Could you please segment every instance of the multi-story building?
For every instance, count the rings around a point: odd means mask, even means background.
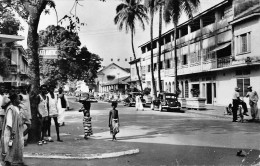
[[[5,35],[1,34],[0,37],[0,42],[2,45],[2,47],[0,49],[0,55],[1,57],[5,57],[10,60],[10,66],[11,74],[9,77],[5,78],[4,79],[1,75],[0,78],[0,83],[6,86],[6,87],[15,86],[26,85],[28,80],[28,65],[27,54],[23,47],[19,45],[13,45],[15,46],[11,49],[4,46],[4,43],[13,42],[21,40],[24,40],[24,37],[11,35]]]
[[[258,86],[260,82],[260,30],[260,0],[223,0],[222,2],[198,14],[192,19],[178,25],[176,34],[177,42],[175,47],[173,40],[174,29],[170,30],[162,35],[162,54],[160,62],[162,67],[158,69],[157,61],[158,49],[158,38],[154,38],[152,46],[148,38],[146,43],[139,46],[141,50],[141,57],[138,64],[142,77],[142,82],[144,87],[151,87],[151,65],[154,66],[155,79],[157,80],[157,70],[160,70],[163,87],[163,91],[174,92],[174,80],[175,76],[174,59],[174,48],[177,47],[177,55],[178,59],[177,66],[177,72],[178,84],[181,91],[180,97],[185,98],[191,98],[191,88],[200,89],[200,97],[206,98],[206,104],[222,105],[226,105],[232,101],[232,96],[235,87],[240,87],[240,96],[245,96],[247,92],[247,86],[251,85],[260,94],[260,86]],[[154,52],[154,64],[150,64],[150,52],[152,48]],[[135,65],[131,64],[131,69],[135,70]]]

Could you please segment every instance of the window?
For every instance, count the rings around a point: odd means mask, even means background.
[[[187,55],[183,55],[182,57],[183,57],[182,61],[182,65],[187,65],[188,64],[187,59]]]
[[[150,65],[148,65],[148,72],[150,72],[151,68],[150,69]]]
[[[188,81],[185,81],[185,98],[189,98],[189,86]]]
[[[154,72],[157,68],[157,63],[154,63]]]
[[[165,43],[169,43],[171,41],[171,37],[169,33],[168,35],[165,36]]]
[[[166,63],[165,69],[169,69],[171,67],[170,64],[170,59],[168,59],[167,58]]]
[[[248,33],[246,33],[239,36],[237,36],[237,50],[238,54],[241,54],[246,53],[251,51],[251,37],[250,32]]]
[[[241,97],[245,97],[247,93],[248,90],[247,89],[248,86],[250,86],[250,78],[238,78],[237,81],[237,87],[240,88],[239,94]]]
[[[141,47],[142,54],[146,53],[145,52],[145,47]]]
[[[127,61],[127,58],[125,58],[125,61]]]
[[[130,57],[130,61],[132,61],[132,57]]]
[[[111,61],[113,61],[113,58],[111,58]]]
[[[120,58],[118,58],[117,60],[119,63],[120,59]]]

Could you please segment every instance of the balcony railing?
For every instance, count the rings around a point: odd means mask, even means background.
[[[226,57],[220,58],[217,59],[217,68],[221,68],[230,66],[232,62],[232,57],[230,56]]]

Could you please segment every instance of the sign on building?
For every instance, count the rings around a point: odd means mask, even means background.
[[[58,56],[59,52],[57,48],[55,47],[43,47],[39,49],[39,54],[41,58],[46,59],[58,59]]]

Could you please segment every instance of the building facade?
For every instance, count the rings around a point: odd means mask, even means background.
[[[97,87],[98,87],[97,91],[100,93],[119,92],[117,91],[121,92],[125,91],[129,86],[128,87],[128,82],[130,78],[130,72],[128,68],[124,68],[114,63],[111,63],[111,64],[107,66],[100,70],[97,74],[98,77],[96,81],[97,83]]]
[[[158,38],[154,38],[152,47],[150,41],[139,46],[141,50],[141,57],[138,63],[139,68],[142,78],[143,87],[149,87],[153,88],[151,82],[151,73],[150,52],[152,48],[154,52],[154,64],[153,64],[156,83],[158,85],[157,70],[160,70],[163,87],[163,91],[174,92],[175,77],[174,58],[174,49],[176,46],[178,59],[177,66],[177,71],[178,85],[181,91],[180,98],[192,98],[191,89],[199,89],[200,93],[199,97],[206,98],[206,104],[219,105],[226,105],[232,102],[232,96],[235,87],[240,87],[240,96],[245,96],[247,92],[247,86],[251,85],[260,94],[260,87],[258,86],[260,81],[260,52],[259,48],[260,40],[260,4],[259,0],[225,0],[220,3],[194,16],[193,20],[188,20],[177,27],[177,35],[176,33],[177,43],[175,47],[173,39],[174,29],[167,32],[162,35],[162,43],[161,41],[162,54],[160,62],[160,69],[158,69],[157,55],[159,45]],[[135,68],[133,64],[130,68]]]
[[[0,37],[0,44],[1,42],[2,46],[0,49],[0,56],[8,59],[10,63],[10,69],[11,75],[6,78],[0,76],[0,82],[1,84],[6,86],[7,87],[15,86],[19,86],[28,84],[28,57],[26,52],[22,46],[20,45],[14,45],[12,49],[7,47],[5,47],[5,43],[13,42],[17,41],[24,40],[24,37],[11,35],[5,35],[1,34]]]

